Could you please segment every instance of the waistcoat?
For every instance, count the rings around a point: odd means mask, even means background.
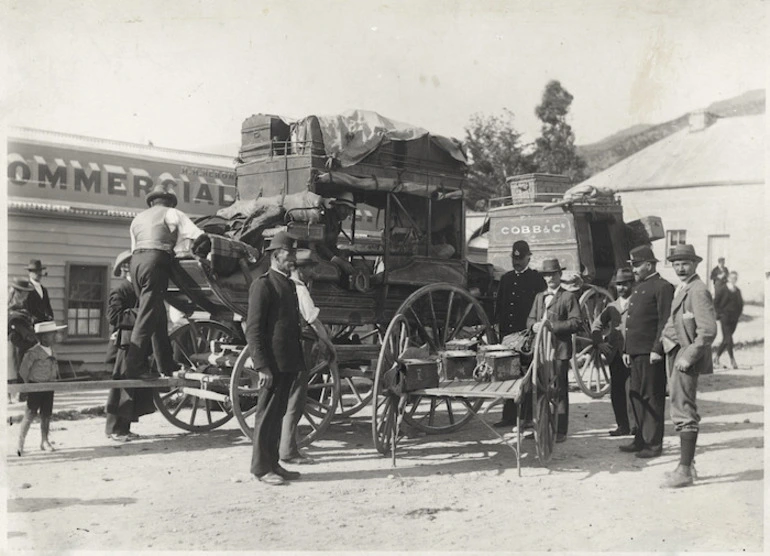
[[[135,238],[135,250],[142,249],[148,249],[159,250],[173,253],[174,247],[176,244],[177,232],[172,233],[169,229],[165,222],[165,215],[169,208],[162,205],[155,205],[137,215],[132,222],[131,227],[131,231]]]

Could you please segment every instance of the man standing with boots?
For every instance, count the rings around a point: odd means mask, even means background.
[[[629,262],[632,266],[637,283],[629,299],[626,323],[626,337],[623,361],[630,370],[630,399],[637,430],[633,442],[619,447],[622,452],[635,453],[641,459],[661,456],[663,439],[666,384],[666,374],[660,337],[670,311],[674,290],[673,285],[661,278],[656,269],[657,261],[650,246],[640,246],[631,250]]]
[[[269,485],[282,485],[289,479],[298,479],[301,474],[284,469],[279,462],[279,447],[282,423],[294,381],[306,370],[301,343],[300,313],[296,287],[290,276],[296,262],[296,242],[285,232],[278,232],[265,251],[270,254],[270,270],[252,282],[249,292],[246,332],[247,346],[258,378],[256,386],[260,389],[256,408],[251,467],[251,473],[260,481]]]
[[[694,466],[693,462],[699,429],[700,417],[697,410],[696,395],[699,374],[713,373],[713,363],[711,357],[711,346],[715,338],[717,329],[714,306],[708,289],[696,273],[696,268],[702,258],[697,256],[692,245],[680,245],[675,247],[668,258],[681,282],[675,293],[670,314],[662,333],[662,340],[666,353],[670,395],[670,409],[672,421],[680,435],[681,452],[679,464],[673,472],[668,473],[663,486],[667,488],[677,488],[692,485],[694,477]]]
[[[152,350],[159,373],[169,376],[178,368],[174,361],[167,326],[167,316],[164,299],[167,289],[176,247],[189,240],[193,241],[192,252],[204,257],[210,248],[210,239],[184,213],[176,209],[177,198],[172,188],[158,183],[145,198],[149,208],[134,217],[130,227],[131,245],[131,280],[138,298],[137,315],[126,356],[127,378],[150,377],[147,360]]]
[[[502,276],[498,288],[495,305],[494,322],[498,325],[499,335],[501,339],[510,334],[522,331],[527,329],[527,320],[536,295],[547,288],[544,278],[536,271],[529,268],[531,253],[528,243],[522,240],[514,242],[511,255],[513,269]],[[515,426],[516,422],[517,407],[513,400],[506,400],[503,406],[502,419],[493,425],[496,427]],[[532,422],[532,405],[530,396],[525,396],[522,405],[522,422],[526,424]]]

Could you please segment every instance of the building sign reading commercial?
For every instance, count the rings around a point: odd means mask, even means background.
[[[145,157],[134,153],[127,154],[63,145],[47,144],[30,141],[9,139],[7,160],[8,192],[9,197],[39,198],[49,201],[80,202],[126,208],[146,208],[145,195],[157,184],[171,185],[175,189],[180,209],[191,214],[211,214],[233,203],[236,197],[235,172],[226,166],[199,165],[173,160],[173,153],[162,153],[164,159],[157,158],[155,152]]]
[[[511,244],[517,240],[524,240],[531,244],[546,242],[566,241],[574,239],[574,234],[570,217],[565,215],[545,216],[528,216],[508,217],[500,216],[493,217],[490,222],[490,245]]]

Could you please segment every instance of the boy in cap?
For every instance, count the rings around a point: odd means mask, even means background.
[[[578,301],[574,294],[565,290],[561,286],[562,267],[556,258],[543,260],[540,272],[544,279],[548,289],[537,294],[527,320],[528,327],[536,334],[543,325],[552,330],[552,345],[554,349],[554,365],[556,374],[557,416],[557,429],[556,442],[565,442],[568,430],[569,405],[568,392],[568,374],[572,353],[572,335],[580,329],[581,317]]]
[[[499,285],[495,302],[494,321],[498,326],[500,338],[527,329],[527,319],[536,295],[547,288],[544,278],[536,271],[530,268],[531,252],[527,241],[520,240],[513,243],[511,255],[512,259],[512,270],[502,276]],[[493,425],[496,427],[512,426],[516,424],[517,407],[513,400],[506,400],[503,406],[502,419]],[[531,398],[525,397],[522,406],[522,419],[525,424],[531,422],[532,418]]]
[[[661,338],[666,354],[670,396],[670,413],[676,429],[680,434],[681,451],[679,464],[673,472],[668,473],[663,487],[676,488],[692,485],[694,477],[694,467],[693,462],[699,429],[700,417],[697,410],[696,395],[699,374],[713,373],[713,363],[711,357],[711,347],[717,332],[714,306],[709,291],[696,272],[697,265],[703,259],[696,254],[693,245],[677,245],[668,258],[681,282],[677,288]]]
[[[19,373],[24,382],[32,383],[39,382],[50,382],[56,380],[58,376],[58,363],[53,348],[57,332],[66,328],[66,325],[57,326],[52,320],[35,324],[35,333],[38,339],[38,343],[31,347],[25,354],[20,367]],[[20,434],[18,442],[17,453],[19,457],[23,454],[25,439],[33,420],[39,410],[41,422],[41,450],[55,451],[49,439],[50,423],[52,413],[54,394],[52,390],[42,392],[28,392],[27,397],[27,408],[20,426]]]
[[[617,428],[609,432],[610,436],[625,436],[631,432],[631,425],[634,421],[629,399],[629,387],[630,369],[624,364],[622,355],[625,342],[626,328],[626,320],[629,301],[635,278],[633,272],[630,268],[619,268],[615,276],[615,283],[619,298],[609,304],[595,319],[591,327],[593,343],[597,344],[609,363],[610,370],[611,396],[611,401],[617,425]]]

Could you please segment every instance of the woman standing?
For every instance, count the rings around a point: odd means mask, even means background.
[[[722,334],[722,341],[714,357],[714,367],[717,368],[721,366],[719,360],[725,349],[730,357],[730,362],[733,369],[739,368],[734,358],[733,345],[733,334],[736,328],[743,309],[743,301],[740,289],[736,285],[738,277],[737,271],[730,272],[726,283],[723,287],[717,288],[714,303],[717,318],[721,324]]]

